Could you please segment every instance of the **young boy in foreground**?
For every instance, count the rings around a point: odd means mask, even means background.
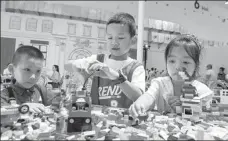
[[[41,73],[43,67],[44,57],[41,51],[38,49],[32,46],[20,46],[16,51],[13,56],[12,62],[9,66],[9,70],[12,74],[16,82],[12,83],[8,88],[2,90],[1,93],[1,106],[6,105],[10,105],[11,101],[16,101],[17,104],[26,104],[29,106],[30,112],[41,112],[45,110],[45,106],[49,105],[52,103],[48,99],[52,97],[52,94],[49,92],[47,90],[44,86],[41,86],[36,84],[40,77]],[[42,104],[38,102],[41,98],[42,100]]]

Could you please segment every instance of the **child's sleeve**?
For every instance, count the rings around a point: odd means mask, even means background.
[[[143,93],[145,92],[145,71],[143,66],[140,66],[136,68],[132,75],[132,79],[131,83],[135,86],[139,88],[140,88]]]
[[[92,55],[92,56],[85,58],[74,60],[69,60],[64,66],[65,70],[70,71],[68,72],[72,72],[76,71],[79,72],[85,70],[87,73],[87,71],[89,64],[95,61],[97,57],[97,55]]]
[[[153,109],[155,105],[157,98],[158,100],[160,86],[159,85],[158,81],[156,80],[152,80],[151,83],[150,87],[148,89],[143,95],[139,97],[137,101],[141,101],[139,102],[142,103],[144,105],[145,109],[146,110]]]
[[[203,103],[203,105],[208,106],[209,106],[210,103],[212,99],[213,91],[208,87],[204,84],[198,81],[193,81],[192,85],[196,87],[197,91],[198,94],[201,99],[202,97]]]

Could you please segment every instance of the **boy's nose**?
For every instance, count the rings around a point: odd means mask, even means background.
[[[35,80],[36,76],[35,74],[31,74],[33,75],[29,78],[34,78]]]
[[[112,47],[116,48],[114,47],[118,47],[119,44],[115,42],[116,43],[112,43]]]
[[[118,38],[114,38],[111,40],[111,44],[118,44]]]

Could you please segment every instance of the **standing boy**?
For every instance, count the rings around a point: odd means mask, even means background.
[[[137,61],[129,57],[129,51],[132,45],[136,43],[136,27],[134,17],[127,13],[118,13],[109,19],[106,25],[107,44],[110,54],[108,55],[101,54],[97,55],[93,55],[87,58],[70,61],[64,66],[67,71],[77,71],[88,75],[89,74],[93,73],[93,79],[91,93],[92,103],[94,104],[103,105],[122,108],[128,108],[145,90],[145,71],[143,65]]]

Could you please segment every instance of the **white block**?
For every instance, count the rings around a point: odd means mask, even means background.
[[[66,138],[67,140],[71,140],[76,137],[75,136],[75,135],[73,135]]]
[[[82,133],[84,136],[93,135],[95,135],[95,131],[94,130],[92,131],[86,131]]]
[[[159,133],[160,136],[165,140],[167,140],[169,136],[167,134],[165,131],[161,130]]]

